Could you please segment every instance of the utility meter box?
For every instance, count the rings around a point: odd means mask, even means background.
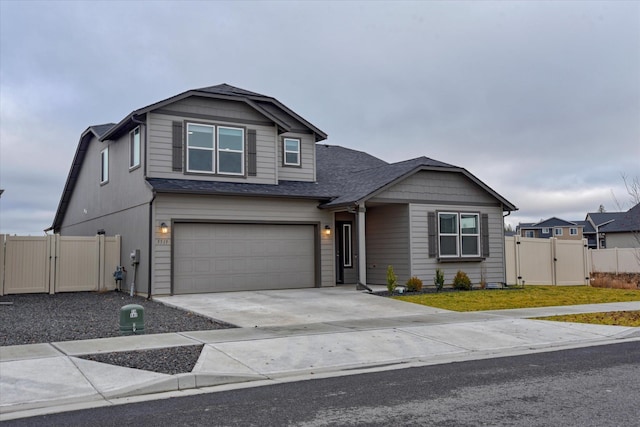
[[[144,334],[144,307],[137,304],[130,304],[122,307],[120,310],[120,331],[121,335],[129,335]]]

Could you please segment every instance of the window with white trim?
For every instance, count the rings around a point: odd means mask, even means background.
[[[532,230],[525,230],[525,236],[523,236],[529,238],[533,238],[535,237],[534,235],[534,231]]]
[[[244,129],[240,128],[191,123],[187,123],[187,171],[201,173],[216,173],[228,175],[244,175],[244,158],[245,146]]]
[[[289,166],[300,166],[301,162],[300,161],[300,139],[288,138],[284,138],[283,143],[283,159],[284,165]]]
[[[554,235],[558,236],[562,236],[563,234],[563,229],[561,228],[554,228]]]
[[[218,160],[217,169],[218,173],[223,174],[244,175],[244,129],[218,126],[217,130],[218,144]]]
[[[549,228],[543,228],[542,231],[543,234],[549,234],[550,231]]]
[[[480,219],[478,213],[450,212],[438,212],[438,244],[440,257],[476,257],[480,256]]]
[[[131,130],[130,137],[130,157],[129,168],[132,169],[140,165],[141,148],[140,133],[140,127],[138,127],[132,131]]]
[[[100,183],[102,184],[108,182],[109,176],[109,159],[108,150],[109,152],[108,146],[101,151],[101,168]]]
[[[573,236],[578,235],[578,229],[576,228],[570,228],[570,236],[571,234]]]

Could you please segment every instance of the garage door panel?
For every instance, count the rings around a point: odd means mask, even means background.
[[[198,224],[175,224],[174,229],[174,293],[220,292],[224,291],[245,290],[302,288],[315,286],[315,227],[311,225],[235,224]]]

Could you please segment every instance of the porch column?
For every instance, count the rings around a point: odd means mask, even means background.
[[[358,236],[358,276],[360,284],[366,285],[366,251],[365,228],[365,215],[366,209],[364,204],[358,206],[357,214]]]

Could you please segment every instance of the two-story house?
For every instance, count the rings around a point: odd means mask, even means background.
[[[592,227],[593,231],[590,236],[590,247],[599,249],[610,248],[640,248],[640,204],[637,204],[625,212],[595,212],[587,213],[586,218],[586,222]]]
[[[579,240],[583,239],[583,230],[585,226],[583,222],[577,221],[568,221],[555,217],[554,217],[535,223],[520,223],[516,228],[516,233],[522,237],[535,238],[556,238],[562,240]]]
[[[224,84],[188,91],[129,113],[118,123],[92,126],[82,133],[52,227],[55,232],[68,235],[118,234],[122,236],[122,263],[128,270],[127,287],[134,279],[129,253],[140,253],[135,270],[135,292],[151,295],[332,286],[340,283],[385,284],[387,265],[393,265],[401,281],[415,275],[430,283],[437,267],[444,269],[448,281],[461,268],[477,283],[482,273],[487,281],[505,282],[503,214],[517,208],[463,168],[423,157],[391,164],[363,152],[324,143],[328,135],[274,98]]]

